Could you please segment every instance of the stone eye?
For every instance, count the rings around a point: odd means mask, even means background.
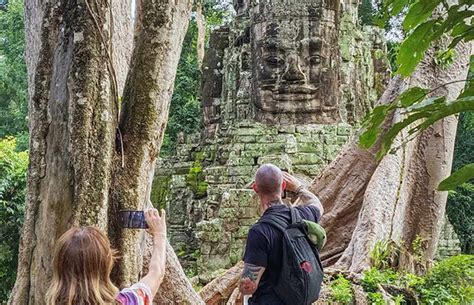
[[[317,55],[316,55],[309,57],[309,60],[308,60],[311,65],[316,65],[321,63],[321,56]]]
[[[275,66],[280,64],[284,61],[283,60],[276,56],[269,56],[265,58],[266,63],[270,65]]]

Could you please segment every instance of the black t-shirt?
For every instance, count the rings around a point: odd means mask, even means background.
[[[264,223],[257,223],[249,230],[243,262],[266,268],[259,283],[258,288],[249,301],[250,305],[264,304],[267,305],[279,305],[284,303],[278,297],[273,290],[281,270],[282,258],[282,232],[270,224]],[[318,208],[313,205],[306,206],[297,206],[300,216],[304,219],[316,222],[319,222],[321,214]],[[276,213],[283,216],[290,224],[290,210],[285,204],[269,207],[265,212],[264,215],[268,213]]]

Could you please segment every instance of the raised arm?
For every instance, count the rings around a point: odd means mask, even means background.
[[[153,299],[162,282],[165,273],[166,251],[166,222],[165,211],[161,209],[161,217],[156,209],[150,209],[145,211],[145,219],[149,228],[149,232],[153,237],[153,250],[147,275],[142,278],[140,282],[145,284],[150,288]]]
[[[305,188],[304,186],[297,178],[286,172],[283,172],[283,177],[286,182],[286,188],[290,191],[296,193],[301,201],[302,205],[315,205],[319,210],[322,217],[324,209],[318,197],[314,194]]]

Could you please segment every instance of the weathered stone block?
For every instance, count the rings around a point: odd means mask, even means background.
[[[281,133],[287,133],[294,134],[296,131],[296,127],[293,125],[284,125],[282,126],[278,126],[278,132]]]
[[[245,208],[241,208],[241,214],[238,216],[241,218],[253,218],[257,217],[258,213],[257,213],[258,211],[256,207],[243,207]]]
[[[306,164],[308,165],[321,163],[322,161],[320,157],[316,154],[310,153],[300,153],[293,155],[291,159],[293,164],[298,165]]]
[[[221,207],[219,210],[218,216],[224,219],[238,219],[238,218],[240,214],[240,209],[237,207]]]
[[[305,143],[321,143],[321,135],[319,134],[295,134],[295,138],[296,138],[298,144]]]
[[[174,189],[179,188],[185,188],[186,186],[186,176],[184,175],[173,175],[171,178],[170,187]]]
[[[321,172],[325,165],[323,164],[319,164],[315,165],[297,165],[293,167],[294,171],[297,172],[304,174],[310,177],[314,177],[318,175]]]
[[[252,157],[241,157],[233,156],[235,157],[229,156],[229,158],[227,164],[230,166],[238,166],[251,165],[251,166],[255,165],[254,162],[254,158]]]
[[[278,132],[276,128],[271,128],[255,127],[251,128],[247,127],[243,127],[235,130],[235,134],[239,136],[243,135],[260,136],[268,134],[277,134]]]
[[[278,155],[268,155],[258,158],[258,164],[260,165],[264,164],[269,163],[273,164],[282,169],[290,169],[292,166],[292,162],[290,158],[287,154],[282,154]]]
[[[258,137],[251,135],[242,135],[235,139],[235,140],[242,143],[256,143]]]
[[[231,167],[228,167],[227,170],[227,174],[231,176],[250,176],[254,174],[256,170],[256,167],[254,166],[235,166]]]
[[[210,254],[211,250],[211,245],[208,243],[202,243],[200,249],[201,254],[206,256]]]
[[[298,153],[311,153],[321,157],[323,156],[323,147],[324,145],[322,143],[314,141],[315,142],[298,142],[297,147]]]
[[[255,206],[256,201],[257,199],[253,190],[249,189],[229,189],[222,197],[221,206],[226,207],[246,207]]]
[[[344,136],[349,136],[353,128],[351,125],[345,125],[341,124],[337,126],[337,135]]]
[[[249,227],[253,225],[257,222],[258,218],[249,218],[245,219],[239,219],[239,226],[249,226]],[[256,207],[256,211],[258,210]]]
[[[242,156],[249,156],[244,154],[245,152],[250,151],[256,152],[259,153],[255,156],[259,156],[267,154],[281,153],[281,152],[285,151],[285,143],[276,143],[260,144],[261,143],[256,144],[250,143],[245,145],[245,151],[242,152]],[[254,156],[256,155],[251,155]]]
[[[233,235],[234,238],[241,238],[246,239],[248,235],[249,227],[245,226],[243,226],[239,228]]]
[[[222,229],[222,220],[218,218],[207,221],[202,221],[196,224],[196,228],[198,231],[197,235],[198,239],[203,240],[201,241],[217,242],[221,239],[223,234]]]
[[[341,148],[340,146],[334,145],[328,145],[324,146],[324,154],[326,159],[329,160],[334,160],[338,154]]]
[[[229,255],[229,258],[232,265],[234,265],[240,261],[243,257],[243,248],[231,248]]]

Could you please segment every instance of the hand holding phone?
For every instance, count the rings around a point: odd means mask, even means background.
[[[161,217],[157,209],[151,208],[153,209],[149,209],[144,212],[145,218],[146,223],[148,224],[149,232],[154,237],[158,237],[162,238],[163,236],[166,237],[166,214],[164,209],[161,209]]]

